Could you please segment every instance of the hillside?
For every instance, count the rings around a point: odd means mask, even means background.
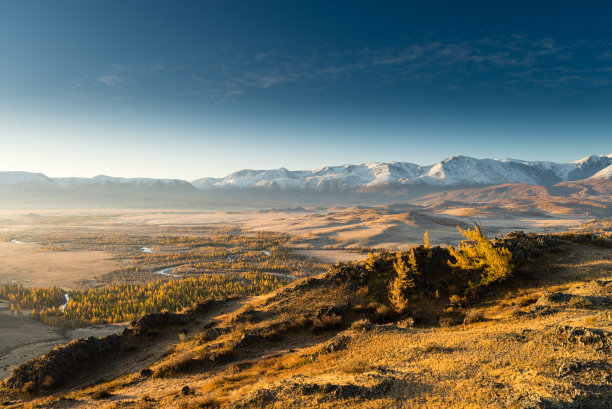
[[[333,407],[443,407],[608,408],[612,392],[610,349],[612,342],[612,275],[612,239],[584,233],[545,235],[514,233],[493,242],[497,248],[511,249],[515,268],[511,277],[487,286],[471,286],[469,282],[478,283],[480,271],[450,269],[448,249],[419,247],[413,252],[398,253],[406,263],[413,257],[418,269],[406,308],[398,312],[389,303],[388,287],[394,281],[396,253],[381,252],[364,262],[336,264],[329,272],[295,282],[268,295],[252,298],[202,303],[181,314],[164,313],[144,316],[120,335],[76,341],[22,364],[3,384],[0,403],[6,407],[194,408]]]
[[[476,209],[496,206],[511,211],[533,211],[538,210],[550,214],[581,214],[596,217],[608,217],[610,213],[610,203],[612,188],[612,182],[608,180],[589,179],[584,181],[564,182],[549,186],[541,186],[522,184],[506,184],[484,187],[452,190],[428,194],[416,199],[413,203],[440,209],[449,209],[455,207],[472,207]]]

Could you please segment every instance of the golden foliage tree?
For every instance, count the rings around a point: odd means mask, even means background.
[[[477,223],[473,229],[462,230],[459,226],[458,230],[468,239],[461,242],[458,249],[449,247],[450,254],[456,261],[448,261],[449,266],[465,270],[482,270],[480,281],[477,285],[488,285],[495,282],[502,281],[510,276],[513,268],[512,261],[512,253],[506,248],[496,248],[490,240],[483,234]]]
[[[403,258],[401,253],[397,253],[395,261],[393,265],[395,271],[397,275],[393,282],[389,297],[391,302],[397,311],[401,312],[407,307],[409,294],[412,289],[416,287],[415,276],[419,275],[414,249],[411,249],[409,253],[407,263]]]
[[[424,244],[424,248],[430,248],[430,240],[428,231],[425,231],[423,238]]]

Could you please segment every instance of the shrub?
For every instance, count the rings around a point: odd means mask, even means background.
[[[386,305],[378,305],[371,318],[373,322],[381,324],[391,322],[397,320],[397,314],[395,310]]]
[[[366,298],[369,293],[369,289],[368,286],[362,286],[356,292],[358,296],[362,298]]]
[[[449,297],[449,303],[453,306],[455,306],[461,308],[462,303],[466,301],[466,298],[455,294]]]
[[[397,327],[402,328],[409,328],[413,327],[414,323],[414,319],[412,317],[408,317],[408,318],[401,320],[397,322]]]
[[[212,396],[203,397],[194,399],[190,399],[186,401],[180,403],[178,407],[181,409],[210,408],[210,409],[214,408],[218,408],[222,407],[222,402],[217,398]]]
[[[452,353],[453,349],[451,348],[442,346],[433,342],[429,342],[425,344],[420,348],[423,353]]]
[[[348,362],[341,366],[340,369],[343,372],[349,374],[359,374],[367,372],[373,370],[375,366],[373,366],[365,360],[358,360],[354,361]]]
[[[529,294],[517,299],[516,304],[521,307],[525,307],[530,305],[534,303],[539,299],[539,295],[537,294]]]
[[[465,324],[470,324],[472,323],[481,322],[485,320],[484,314],[482,312],[474,310],[469,310],[466,314],[466,315],[463,322]]]
[[[324,315],[318,318],[313,319],[312,324],[312,328],[313,332],[318,332],[337,328],[341,326],[342,321],[342,317],[333,313],[328,315]]]
[[[21,391],[21,392],[25,394],[29,394],[33,393],[36,389],[36,383],[33,381],[28,381],[22,386]]]
[[[361,319],[361,320],[356,321],[351,324],[350,329],[356,331],[368,331],[372,329],[373,325],[369,320],[365,319]]]
[[[585,297],[581,296],[572,296],[568,302],[568,306],[575,308],[592,308],[593,305],[591,300]]]

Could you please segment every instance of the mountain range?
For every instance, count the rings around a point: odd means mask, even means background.
[[[528,161],[513,159],[478,159],[466,156],[453,156],[434,164],[425,166],[404,162],[375,162],[322,167],[318,169],[293,171],[283,168],[268,170],[256,170],[246,169],[235,172],[224,178],[203,178],[190,181],[177,179],[125,178],[100,175],[92,178],[73,177],[61,178],[52,178],[40,173],[13,171],[0,172],[0,203],[10,201],[23,203],[44,199],[56,200],[99,201],[106,202],[118,199],[127,204],[133,201],[150,201],[152,205],[164,202],[180,202],[186,200],[244,198],[252,196],[258,198],[282,197],[285,201],[306,196],[331,196],[354,200],[358,196],[381,194],[392,196],[420,196],[431,193],[470,188],[476,188],[506,184],[517,184],[541,186],[553,186],[560,183],[588,181],[588,183],[605,182],[612,180],[612,154],[604,155],[594,155],[569,163],[559,163],[543,161]]]
[[[612,154],[599,156],[593,155],[573,163],[559,163],[539,161],[534,162],[511,159],[480,159],[464,156],[454,156],[432,165],[424,166],[403,162],[375,162],[356,165],[328,166],[310,171],[290,171],[284,168],[269,170],[241,170],[223,178],[202,178],[191,182],[198,189],[204,191],[233,188],[289,188],[312,189],[344,189],[349,190],[384,185],[468,186],[483,186],[507,183],[520,183],[534,185],[552,185],[556,183],[586,179],[592,177],[609,179],[612,174]]]

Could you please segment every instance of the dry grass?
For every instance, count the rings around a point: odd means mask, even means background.
[[[119,266],[119,262],[115,259],[113,254],[97,251],[46,252],[42,250],[40,245],[29,243],[14,244],[14,243],[0,241],[0,257],[3,261],[0,265],[0,283],[6,283],[17,282],[29,287],[44,287],[59,286],[65,288],[79,288],[83,281],[93,280],[95,276],[111,271]]]

